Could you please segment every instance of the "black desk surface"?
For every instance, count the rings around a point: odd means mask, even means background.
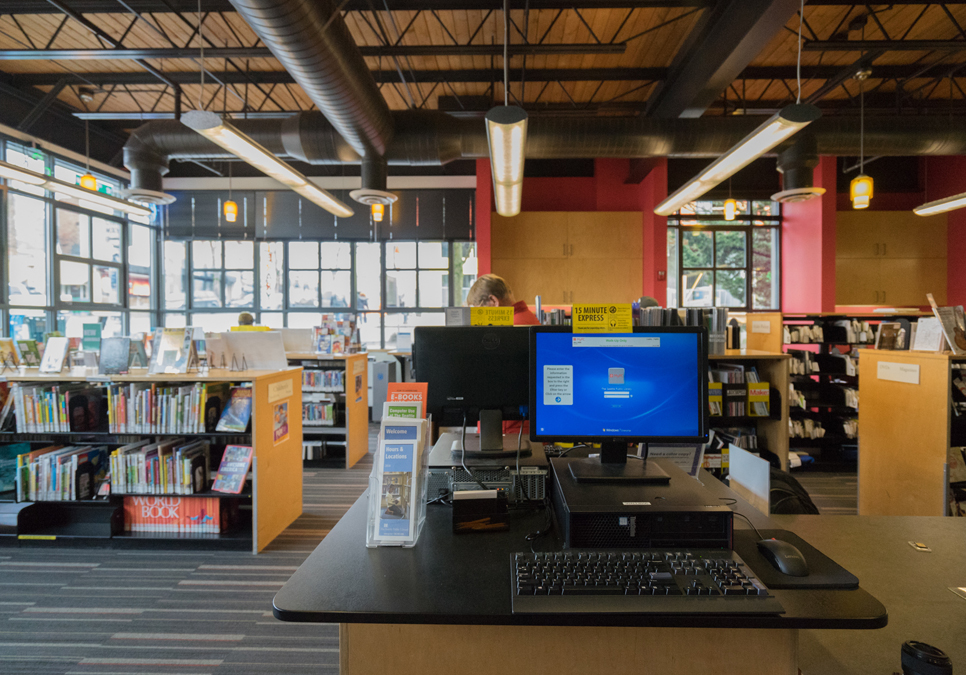
[[[545,512],[515,514],[509,532],[453,536],[451,529],[451,508],[440,505],[429,505],[426,525],[415,548],[408,549],[389,547],[369,549],[364,546],[368,491],[359,499],[274,598],[274,614],[280,620],[307,622],[527,625],[587,625],[756,628],[878,628],[886,623],[885,608],[865,590],[774,590],[787,612],[780,616],[636,615],[513,615],[510,608],[510,553],[530,549],[525,535],[545,527]],[[535,550],[560,550],[560,539],[555,532],[534,542]],[[735,494],[705,473],[706,486],[728,499]],[[759,527],[776,526],[746,505],[741,512],[751,516]]]

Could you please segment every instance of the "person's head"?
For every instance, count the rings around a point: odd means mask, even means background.
[[[466,301],[467,306],[475,307],[494,306],[512,306],[515,302],[511,288],[503,278],[493,274],[487,274],[479,277],[469,290]]]
[[[656,299],[650,296],[642,296],[639,300],[639,305],[642,309],[650,307],[660,307],[660,305]]]
[[[249,312],[243,312],[238,315],[237,321],[239,326],[249,326],[254,325],[254,317]]]

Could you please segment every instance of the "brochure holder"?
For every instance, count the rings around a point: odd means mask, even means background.
[[[378,447],[369,481],[369,495],[366,540],[366,547],[391,546],[414,547],[425,523],[428,477],[429,435],[430,421],[423,419],[383,418],[380,429]]]

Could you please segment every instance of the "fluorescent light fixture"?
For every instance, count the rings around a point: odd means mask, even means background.
[[[860,174],[853,179],[850,184],[850,197],[854,210],[863,209],[868,207],[873,194],[873,180],[869,175]]]
[[[152,213],[150,208],[66,182],[62,180],[0,161],[0,177],[42,187],[55,192],[68,195],[79,199],[133,215],[147,217]]]
[[[921,216],[928,216],[966,207],[966,193],[962,193],[942,199],[926,203],[913,209],[915,214]]]
[[[494,195],[498,214],[507,217],[515,216],[520,213],[527,127],[527,114],[522,108],[515,106],[499,106],[490,110],[485,117],[492,174],[494,183]]]
[[[181,118],[182,123],[281,183],[287,186],[324,209],[340,217],[351,217],[355,211],[326,191],[310,183],[305,176],[286,163],[278,159],[262,146],[215,113],[197,110],[184,113]]]
[[[687,204],[695,200],[717,185],[772,149],[821,116],[818,108],[809,104],[791,104],[784,108],[739,142],[700,173],[658,205],[654,210],[656,215],[669,216]]]

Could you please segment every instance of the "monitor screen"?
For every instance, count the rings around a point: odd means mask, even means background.
[[[528,402],[529,354],[528,328],[522,327],[451,327],[417,327],[414,331],[413,356],[414,380],[428,383],[426,411],[433,415],[434,421],[443,426],[461,426],[465,414],[467,424],[477,424],[480,410],[500,410],[504,419],[525,419]]]
[[[703,442],[707,440],[707,332],[702,327],[640,327],[629,333],[575,334],[567,327],[537,327],[531,332],[531,370],[530,423],[531,439],[539,441],[562,440],[605,442]]]

